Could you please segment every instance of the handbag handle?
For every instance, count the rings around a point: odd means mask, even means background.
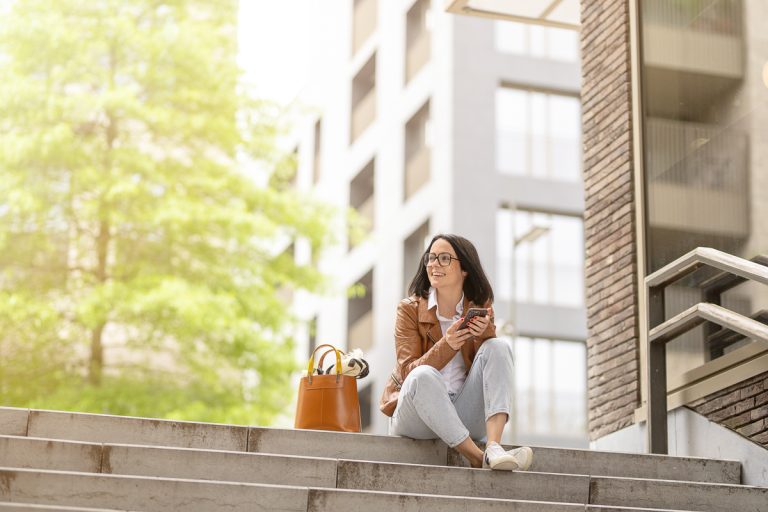
[[[326,351],[321,355],[319,360],[318,363],[318,369],[322,369],[324,361],[326,355],[334,351],[332,346],[331,349],[330,349]],[[337,351],[342,355],[346,355],[346,353],[340,350]]]
[[[328,344],[322,344],[315,348],[309,360],[307,373],[308,377],[308,381],[311,385],[312,379],[312,374],[314,362],[314,357],[317,350],[323,347],[328,347],[334,351],[336,356],[336,379],[338,383],[341,375],[341,352],[332,345]],[[323,353],[323,358],[325,355]]]

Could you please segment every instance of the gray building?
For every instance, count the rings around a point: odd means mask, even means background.
[[[516,356],[515,405],[507,439],[534,444],[586,446],[586,333],[583,274],[580,83],[578,32],[569,29],[535,26],[452,15],[427,0],[358,0],[328,4],[338,10],[335,30],[346,31],[348,44],[332,55],[328,74],[315,80],[307,95],[321,98],[317,112],[296,135],[299,167],[295,186],[343,209],[352,208],[365,221],[364,236],[358,240],[339,225],[343,243],[318,263],[332,277],[335,289],[324,297],[296,296],[296,313],[308,323],[302,334],[309,346],[328,341],[350,349],[361,348],[371,364],[371,376],[360,382],[364,431],[386,433],[387,418],[378,411],[377,403],[385,381],[394,364],[393,329],[397,302],[404,296],[426,242],[437,232],[461,233],[475,243],[495,288],[497,324],[513,345]],[[348,296],[348,287],[362,283],[365,295]],[[296,246],[296,258],[310,258],[300,240]],[[307,358],[307,347],[300,348],[299,359]]]

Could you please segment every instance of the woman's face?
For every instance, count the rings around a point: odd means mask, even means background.
[[[451,257],[450,264],[442,267],[437,259],[427,264],[426,269],[431,286],[437,289],[449,289],[453,288],[462,289],[464,280],[467,273],[461,270],[460,262],[456,259],[457,255],[450,243],[443,239],[438,239],[432,245],[429,252],[439,256],[442,253],[448,253]]]

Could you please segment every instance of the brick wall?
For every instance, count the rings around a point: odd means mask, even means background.
[[[768,372],[759,375],[691,403],[689,407],[711,420],[729,428],[759,444],[768,449]]]
[[[588,329],[588,401],[590,438],[595,439],[630,425],[633,419],[633,412],[639,405],[639,370],[634,189],[632,139],[632,111],[628,0],[582,0],[581,20],[582,84],[582,115],[584,151],[585,212],[584,217],[586,260],[585,264]]]

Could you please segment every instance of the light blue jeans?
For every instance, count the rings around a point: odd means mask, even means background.
[[[513,374],[513,359],[510,343],[498,338],[490,338],[483,343],[477,353],[463,386],[455,396],[449,395],[441,373],[430,365],[418,366],[410,372],[403,383],[395,411],[390,422],[389,434],[417,439],[441,439],[452,448],[460,444],[470,435],[474,441],[482,441],[486,436],[486,420],[495,414],[502,413],[509,415]]]

